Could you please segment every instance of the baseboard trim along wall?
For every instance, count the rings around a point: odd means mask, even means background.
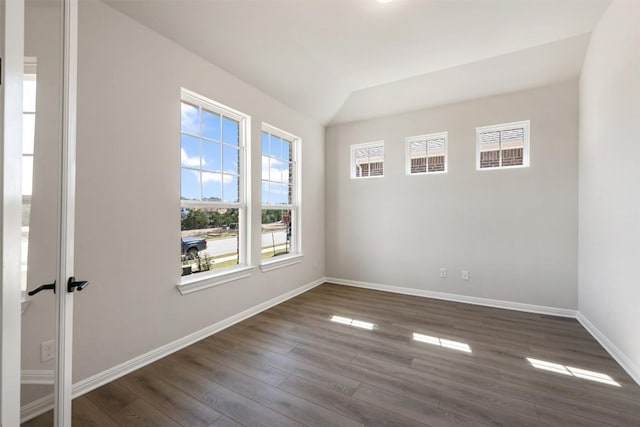
[[[72,397],[76,398],[97,388],[184,348],[244,320],[296,296],[326,282],[326,278],[323,277],[293,290],[264,302],[193,333],[160,347],[78,382],[73,385]],[[51,394],[21,407],[21,422],[25,422],[53,408],[53,395]]]
[[[336,284],[363,288],[402,294],[430,298],[471,304],[504,309],[564,317],[575,318],[577,314],[576,310],[527,304],[515,302],[490,299],[485,298],[438,292],[418,289],[387,285],[358,281],[328,277],[327,282]]]
[[[577,319],[583,326],[622,367],[632,378],[640,386],[640,366],[637,365],[628,357],[612,342],[589,320],[585,317],[582,313],[578,312]]]
[[[41,384],[47,385],[54,384],[54,379],[53,370],[21,370],[21,384]]]

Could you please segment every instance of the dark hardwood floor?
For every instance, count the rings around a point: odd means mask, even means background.
[[[73,426],[322,426],[542,426],[640,426],[640,388],[576,320],[455,303],[334,285],[327,283],[277,306],[79,398],[73,401]],[[51,426],[51,412],[28,422],[27,426]],[[527,358],[535,359],[544,369],[535,368]],[[606,376],[620,385],[608,384]]]

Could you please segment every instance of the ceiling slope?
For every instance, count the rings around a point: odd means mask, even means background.
[[[605,0],[396,0],[386,5],[371,0],[104,0],[111,6],[293,108],[324,123],[357,117],[352,112],[369,87],[377,94],[386,85],[396,82],[405,92],[412,81],[423,84],[417,76],[439,73],[435,80],[454,80],[459,77],[441,77],[446,72],[461,73],[463,64],[480,63],[520,51],[558,42],[566,48],[570,45],[580,48],[580,43],[562,41],[590,33],[610,2]],[[553,48],[543,48],[537,59],[540,64],[560,59]],[[501,79],[482,78],[485,85],[497,83],[494,92],[506,87]],[[553,67],[541,65],[546,76],[536,77],[541,81],[558,79],[550,76]],[[523,78],[523,86],[529,86],[534,77]],[[516,78],[511,78],[509,87],[516,88]],[[564,73],[571,65],[556,67]],[[544,58],[544,50],[550,51],[550,57]],[[439,99],[449,103],[442,93]]]

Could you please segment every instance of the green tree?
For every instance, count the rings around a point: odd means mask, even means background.
[[[184,211],[181,216],[181,230],[190,230],[207,228],[209,221],[207,216],[205,212],[199,209],[190,209],[185,213]]]

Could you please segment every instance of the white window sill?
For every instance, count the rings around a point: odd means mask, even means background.
[[[180,282],[176,286],[179,292],[184,295],[209,288],[245,278],[250,277],[255,267],[251,266],[244,266],[217,273],[198,273],[187,276],[182,276]]]
[[[498,170],[519,169],[528,168],[530,167],[529,163],[524,165],[520,165],[504,166],[500,166],[481,168],[477,166],[476,165],[476,170],[479,171],[493,171]]]
[[[260,266],[261,272],[266,272],[274,270],[296,264],[301,263],[303,260],[304,255],[302,253],[285,256],[278,256],[271,260],[267,261],[263,261]]]

